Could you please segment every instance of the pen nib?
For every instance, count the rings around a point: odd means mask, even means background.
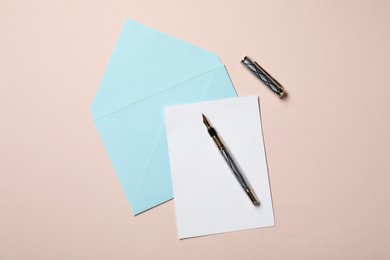
[[[205,115],[202,113],[203,121],[203,123],[207,126],[205,127],[210,128],[210,125]]]

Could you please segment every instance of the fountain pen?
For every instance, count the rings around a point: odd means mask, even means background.
[[[240,169],[227,148],[225,146],[218,135],[215,129],[212,127],[204,114],[202,114],[203,120],[203,122],[207,128],[207,130],[209,134],[212,138],[220,151],[220,152],[230,168],[238,181],[254,205],[259,205],[260,203],[255,194],[249,185]]]

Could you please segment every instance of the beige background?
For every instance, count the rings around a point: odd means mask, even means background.
[[[389,74],[390,62],[390,1],[266,1],[198,0],[144,1],[126,0],[97,1],[1,0],[0,5],[0,114],[0,259],[214,259],[390,259],[390,158]],[[181,241],[177,239],[173,200],[137,217],[133,217],[94,125],[89,109],[106,65],[125,18],[132,19],[217,53],[225,64],[239,95],[259,95],[276,222],[276,227],[217,235]],[[273,74],[286,88],[290,95],[285,101],[280,100],[239,64],[244,55],[249,55]]]

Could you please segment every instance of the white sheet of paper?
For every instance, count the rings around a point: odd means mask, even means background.
[[[240,97],[235,98],[174,106],[165,107],[165,116],[170,163],[173,185],[174,200],[179,239],[247,229],[274,226],[274,219],[262,133],[259,110],[258,97]],[[261,202],[261,206],[254,206],[231,171],[211,137],[210,137],[202,120],[202,113],[206,116],[234,157]]]

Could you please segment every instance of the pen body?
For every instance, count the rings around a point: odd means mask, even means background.
[[[248,189],[249,187],[245,180],[241,171],[239,167],[232,156],[229,151],[226,147],[223,147],[220,151],[222,156],[225,160],[243,189]]]
[[[220,151],[222,156],[225,160],[235,176],[238,181],[254,205],[258,205],[260,204],[254,193],[250,187],[245,179],[245,178],[238,165],[235,161],[233,157],[225,146],[222,141],[219,137],[215,129],[211,126],[206,117],[202,114],[203,118],[203,121],[207,128],[209,134],[213,139],[215,143]]]
[[[240,168],[229,151],[226,147],[223,147],[220,151],[223,157],[229,166],[238,181],[243,189],[246,193],[254,205],[259,205],[260,203],[255,194],[248,184],[245,178],[243,173],[242,173]]]

